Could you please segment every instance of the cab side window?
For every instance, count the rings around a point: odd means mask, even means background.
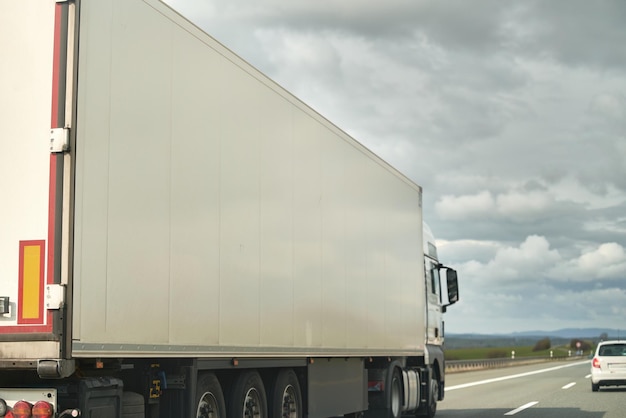
[[[426,277],[429,282],[430,286],[430,293],[436,296],[438,301],[441,301],[440,290],[441,289],[440,280],[439,270],[437,269],[435,264],[429,261],[427,261],[428,267],[426,270]]]

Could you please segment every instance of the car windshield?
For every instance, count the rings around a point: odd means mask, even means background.
[[[598,355],[602,356],[626,356],[626,344],[608,344],[600,347]]]

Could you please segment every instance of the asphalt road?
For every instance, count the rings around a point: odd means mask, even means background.
[[[626,416],[626,387],[603,388],[598,392],[592,393],[589,377],[591,363],[587,360],[538,364],[527,366],[450,374],[446,375],[446,387],[445,400],[438,404],[437,418],[460,417],[476,417],[485,418],[511,416],[522,418],[575,418],[579,417],[592,418],[622,418]]]

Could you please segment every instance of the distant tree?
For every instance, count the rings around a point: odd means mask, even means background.
[[[609,339],[608,334],[605,332],[603,332],[600,336],[600,338],[599,336],[600,341],[605,341]]]
[[[538,341],[535,345],[532,351],[534,352],[547,350],[551,348],[551,342],[550,338],[546,337]]]

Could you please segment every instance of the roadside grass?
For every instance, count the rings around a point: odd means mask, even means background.
[[[510,358],[514,350],[516,358],[529,357],[550,357],[550,351],[552,351],[554,357],[567,357],[571,349],[566,346],[561,346],[553,347],[547,350],[533,351],[534,346],[511,346],[507,347],[497,347],[469,348],[445,349],[445,356],[446,360],[476,360],[500,358]]]

